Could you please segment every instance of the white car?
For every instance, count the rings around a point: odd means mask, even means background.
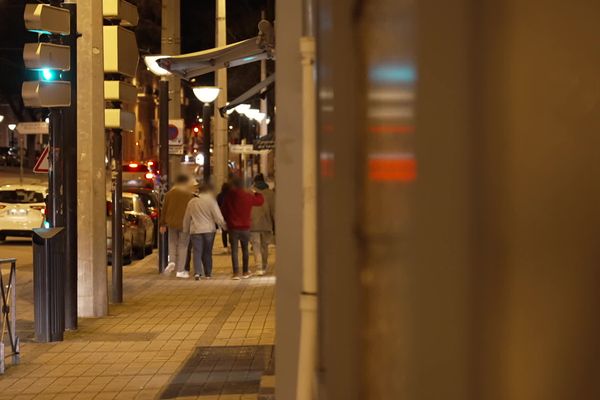
[[[28,237],[32,237],[32,229],[42,227],[45,219],[45,200],[47,193],[47,187],[40,185],[4,185],[0,187],[0,241],[5,241],[7,236]]]

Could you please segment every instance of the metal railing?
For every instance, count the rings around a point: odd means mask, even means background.
[[[16,334],[16,259],[12,258],[8,259],[0,259],[0,292],[1,296],[0,343],[0,374],[3,374],[5,370],[5,359],[11,356],[13,364],[18,364],[20,359],[20,341]],[[10,263],[10,268],[8,274],[8,281],[5,283],[3,272],[3,266]],[[10,342],[11,354],[6,354],[5,349],[5,334]]]

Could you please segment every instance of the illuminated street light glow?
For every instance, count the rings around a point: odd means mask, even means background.
[[[207,104],[211,103],[216,100],[220,92],[220,88],[216,87],[208,86],[204,86],[202,87],[197,87],[193,88],[194,95],[199,99],[202,103]]]
[[[257,115],[260,113],[260,110],[250,108],[252,109],[248,109],[245,113],[246,117],[256,120]]]
[[[254,113],[254,119],[258,122],[260,123],[261,122],[266,118],[266,113],[261,112],[259,111],[258,113]]]
[[[170,76],[171,74],[169,71],[159,66],[157,61],[168,56],[162,55],[158,55],[154,56],[146,56],[144,57],[144,61],[148,69],[154,74],[158,76]]]
[[[233,109],[240,114],[246,115],[244,113],[252,107],[248,104],[240,104]]]
[[[8,126],[9,130],[13,131],[15,130],[17,125],[15,124],[8,124]]]
[[[4,118],[4,115],[0,115],[0,123],[3,122]]]

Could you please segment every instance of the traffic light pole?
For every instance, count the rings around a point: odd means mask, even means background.
[[[164,196],[169,189],[169,137],[168,133],[169,117],[169,81],[165,78],[161,78],[159,85],[159,143],[160,179],[161,185],[160,190],[161,204],[164,204]],[[158,267],[159,273],[162,273],[168,263],[168,232],[163,233],[159,232],[159,263]]]
[[[64,227],[65,221],[64,217],[63,174],[64,170],[63,141],[64,140],[63,131],[64,114],[62,108],[53,108],[50,113],[49,138],[49,143],[50,149],[48,157],[49,163],[49,168],[48,177],[49,181],[48,190],[48,201],[46,213],[50,227]]]
[[[78,218],[77,207],[77,40],[79,36],[77,28],[77,5],[73,3],[64,3],[63,7],[69,9],[71,30],[68,38],[70,47],[71,67],[68,75],[71,83],[71,107],[65,112],[64,146],[64,182],[66,242],[65,253],[65,329],[70,330],[76,330],[78,325],[77,316],[77,278],[78,252],[77,248],[78,238],[77,232],[78,228],[77,223]]]
[[[112,148],[114,164],[113,181],[113,197],[112,201],[113,205],[112,224],[112,297],[113,303],[123,303],[123,230],[122,223],[123,213],[122,190],[122,133],[120,129],[115,129],[112,133]]]

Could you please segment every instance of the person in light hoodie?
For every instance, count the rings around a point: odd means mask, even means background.
[[[194,277],[198,281],[202,275],[207,279],[211,279],[212,275],[212,253],[217,227],[217,226],[226,231],[226,224],[210,185],[205,184],[200,187],[200,193],[188,203],[183,222],[183,229],[190,237],[193,253],[194,268],[195,272]]]

